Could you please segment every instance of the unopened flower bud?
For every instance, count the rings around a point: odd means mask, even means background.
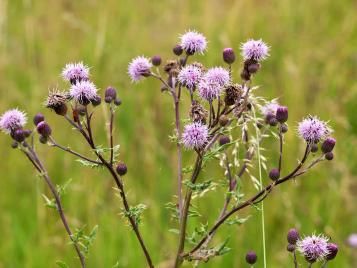
[[[269,121],[269,125],[272,126],[277,126],[278,122],[278,120],[274,117],[272,117]]]
[[[281,127],[281,131],[282,133],[286,133],[288,130],[288,126],[286,124],[282,124]]]
[[[155,66],[160,66],[160,65],[162,61],[160,56],[156,55],[152,57],[151,60],[152,64]]]
[[[101,97],[98,95],[94,97],[91,101],[91,102],[93,106],[97,106],[101,104]]]
[[[327,246],[327,248],[329,252],[326,256],[325,259],[329,261],[335,258],[338,252],[338,247],[337,245],[333,243],[329,243]]]
[[[289,230],[287,236],[287,240],[289,243],[290,244],[295,245],[299,238],[300,237],[298,231],[294,228],[293,228]]]
[[[48,138],[43,136],[40,136],[39,138],[39,142],[43,144],[46,144],[48,140]]]
[[[288,108],[284,106],[281,106],[277,108],[276,115],[276,119],[281,123],[285,123],[288,119]]]
[[[234,63],[234,62],[236,58],[234,51],[232,48],[225,48],[223,51],[223,59],[227,64],[231,64]]]
[[[108,87],[105,91],[105,102],[109,103],[114,100],[116,99],[117,94],[116,89],[112,87]]]
[[[242,79],[247,81],[250,80],[250,74],[248,70],[244,69],[243,69],[240,76],[241,76]]]
[[[127,167],[125,163],[124,162],[120,162],[120,164],[119,162],[116,168],[116,172],[121,176],[124,176],[127,172]]]
[[[269,173],[269,175],[270,179],[274,180],[274,181],[278,179],[279,179],[280,175],[280,173],[278,169],[277,168],[273,168]]]
[[[45,118],[43,114],[39,113],[38,113],[34,116],[33,121],[36,126],[37,126],[38,122],[39,124],[40,122],[45,120]]]
[[[322,152],[325,153],[332,152],[332,151],[334,148],[336,141],[334,138],[330,137],[329,137],[322,143],[321,148]]]
[[[114,101],[114,103],[116,106],[120,106],[122,103],[121,99],[120,98],[116,98]]]
[[[18,129],[14,131],[12,135],[13,139],[18,142],[21,142],[25,140],[25,134],[23,130],[22,129]]]
[[[258,63],[252,63],[254,64],[250,64],[248,67],[248,71],[250,74],[254,74],[255,73],[259,70],[260,66],[260,64]]]
[[[255,252],[253,251],[249,251],[246,255],[246,261],[248,264],[252,264],[256,263],[257,259],[257,256]]]
[[[181,45],[177,44],[179,45],[176,45],[173,49],[173,53],[178,56],[180,56],[183,52],[183,47],[182,49]]]
[[[220,137],[219,141],[219,145],[222,146],[226,144],[230,143],[230,138],[228,136],[224,135]]]
[[[287,251],[292,252],[296,251],[295,250],[295,245],[292,244],[288,244],[287,249]]]
[[[32,132],[31,130],[25,130],[23,131],[26,138],[30,136]]]
[[[316,143],[312,143],[310,149],[312,153],[314,153],[318,151],[318,145]]]
[[[18,142],[17,141],[13,141],[11,145],[12,148],[15,149],[18,147]]]
[[[47,138],[48,137],[51,135],[51,131],[52,132],[50,127],[47,122],[43,121],[41,122],[37,125],[37,130],[40,135]]]
[[[333,160],[334,156],[333,152],[329,152],[325,154],[325,155],[326,160],[330,160],[329,161]]]
[[[219,122],[221,126],[226,126],[228,124],[229,120],[229,118],[227,116],[223,115],[221,115],[219,119]]]

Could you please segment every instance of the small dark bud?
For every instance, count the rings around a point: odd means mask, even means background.
[[[94,97],[91,101],[91,102],[93,106],[97,106],[101,104],[101,97],[98,95]]]
[[[290,244],[295,245],[299,238],[300,237],[298,231],[294,228],[293,228],[289,230],[287,236],[287,240],[289,243]]]
[[[219,119],[219,122],[221,126],[226,126],[228,124],[229,120],[229,118],[227,116],[223,115],[221,115]]]
[[[86,113],[86,107],[82,105],[77,105],[76,108],[76,110],[80,116],[84,116]]]
[[[28,145],[25,141],[23,143],[22,141],[22,145],[25,147],[28,147]]]
[[[247,81],[250,80],[250,74],[248,70],[244,69],[243,69],[241,73],[241,77],[242,79]]]
[[[119,163],[118,164],[116,168],[116,172],[121,176],[124,176],[127,172],[127,167],[125,163],[121,162]]]
[[[24,130],[20,129],[18,129],[14,131],[12,135],[13,139],[16,141],[21,143],[21,142],[25,140],[25,135]]]
[[[194,55],[195,51],[190,49],[186,49],[188,50],[185,50],[187,55],[190,56]]]
[[[271,113],[268,113],[265,117],[265,123],[268,124],[269,124],[270,120],[273,118],[275,118],[275,115]]]
[[[248,264],[252,264],[256,263],[257,259],[257,256],[255,252],[253,251],[249,251],[246,255],[246,261]]]
[[[279,179],[280,175],[280,173],[278,169],[277,168],[273,168],[269,173],[269,175],[270,179],[274,180],[274,181],[278,179]]]
[[[284,106],[281,106],[277,108],[276,115],[276,119],[281,123],[285,123],[288,119],[288,108]]]
[[[53,106],[53,110],[54,110],[56,114],[61,115],[63,116],[67,114],[67,109],[68,111],[67,105],[64,103],[61,104],[54,107]]]
[[[114,104],[117,106],[120,106],[122,103],[121,99],[117,98],[114,100]]]
[[[234,62],[236,58],[234,51],[232,48],[225,48],[223,51],[223,59],[227,64],[231,64],[234,63]]]
[[[286,124],[282,124],[281,127],[281,131],[282,133],[286,133],[288,130],[288,126]]]
[[[269,125],[272,126],[277,126],[278,122],[278,120],[274,117],[272,117],[269,121]]]
[[[31,135],[32,131],[30,130],[24,130],[23,133],[24,131],[25,138],[29,137]]]
[[[292,252],[296,251],[295,250],[295,245],[292,244],[288,244],[287,249],[287,251]]]
[[[104,99],[106,103],[111,103],[113,99],[110,97],[105,97],[105,99]]]
[[[110,102],[116,99],[117,94],[116,89],[112,87],[108,87],[105,91],[105,100],[108,104],[107,100],[109,100],[109,96],[111,98]]]
[[[321,148],[322,152],[325,153],[332,152],[332,151],[334,148],[336,141],[334,138],[330,137],[329,137],[322,143]]]
[[[325,155],[326,160],[330,160],[329,161],[333,160],[334,156],[333,152],[329,152],[325,154]]]
[[[250,64],[248,67],[248,72],[251,74],[253,74],[257,72],[260,68],[260,64],[258,63],[252,63],[254,64]]]
[[[18,147],[18,142],[17,141],[13,141],[11,145],[12,148],[15,149]]]
[[[222,146],[226,144],[230,143],[230,138],[228,136],[224,135],[220,137],[219,141],[219,145]]]
[[[196,122],[200,122],[204,124],[206,123],[206,119],[208,115],[208,114],[207,110],[197,101],[195,99],[192,103],[190,112],[190,116],[192,120],[192,121]]]
[[[151,60],[152,64],[155,66],[160,66],[160,65],[162,61],[160,56],[156,55],[152,57]]]
[[[310,149],[312,153],[314,153],[318,151],[318,145],[316,143],[312,143],[314,144],[311,144],[311,148]]]
[[[41,122],[37,125],[37,130],[40,135],[47,138],[48,137],[50,136],[52,131],[51,130],[50,126],[46,123],[48,122],[43,121]]]
[[[46,144],[48,140],[48,138],[43,136],[40,136],[39,138],[39,142],[43,144]]]
[[[332,243],[328,243],[327,248],[329,252],[326,256],[325,259],[329,261],[335,258],[338,252],[338,246],[336,244]]]
[[[180,56],[183,52],[183,47],[182,49],[181,45],[177,44],[179,45],[176,45],[173,49],[173,53],[178,56]]]
[[[34,116],[33,121],[35,125],[35,126],[42,121],[46,120],[45,119],[44,115],[40,113],[38,113]]]

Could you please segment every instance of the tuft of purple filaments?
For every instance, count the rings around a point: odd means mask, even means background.
[[[71,82],[72,83],[76,81],[87,80],[89,79],[89,67],[85,65],[81,62],[77,62],[79,63],[70,63],[65,66],[62,71],[62,75],[63,79]]]
[[[188,66],[182,68],[178,75],[178,79],[180,83],[190,89],[192,89],[197,85],[200,80],[202,76],[202,72],[200,68],[196,66],[192,65],[188,65]]]
[[[140,80],[144,77],[150,75],[151,71],[150,70],[152,66],[152,64],[150,61],[150,59],[142,56],[139,56],[135,58],[129,63],[128,69],[128,73],[130,77],[133,82],[136,82]]]
[[[2,131],[8,134],[18,129],[20,129],[25,125],[27,121],[27,117],[25,113],[17,109],[11,109],[2,114],[0,118],[0,127]]]
[[[182,134],[182,142],[184,146],[188,149],[199,149],[201,148],[207,143],[208,139],[208,130],[207,126],[201,123],[196,122],[186,125]]]
[[[204,78],[207,82],[212,83],[216,83],[223,87],[229,84],[230,82],[230,77],[229,72],[225,69],[221,67],[215,67],[208,69],[204,76]]]
[[[81,81],[71,86],[69,93],[71,98],[81,103],[84,103],[93,100],[97,97],[97,89],[95,85],[91,82],[89,81]]]
[[[202,34],[195,31],[189,31],[179,37],[181,41],[180,44],[183,49],[187,52],[191,54],[198,53],[203,54],[206,49],[207,45],[206,37],[202,35]]]
[[[261,39],[259,40],[255,40],[251,39],[241,45],[241,53],[245,61],[246,60],[250,60],[260,61],[266,59],[269,55],[269,48]]]
[[[277,109],[278,109],[279,105],[275,100],[272,100],[272,101],[266,104],[260,108],[262,114],[266,117],[270,115],[274,115],[275,117],[276,113]]]
[[[320,260],[322,260],[325,256],[329,254],[328,245],[328,238],[322,235],[310,235],[312,236],[307,236],[302,239],[297,241],[297,250],[310,262],[314,262]]]
[[[325,138],[331,133],[331,130],[326,122],[320,120],[315,116],[309,116],[304,119],[298,124],[298,133],[300,137],[304,139],[307,143],[316,143]]]
[[[204,79],[202,79],[198,85],[198,93],[200,97],[210,102],[218,98],[218,97],[221,93],[223,88],[216,82],[209,82]]]

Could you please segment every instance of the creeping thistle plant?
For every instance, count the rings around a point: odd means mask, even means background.
[[[170,263],[170,267],[179,267],[186,261],[197,263],[206,261],[229,252],[228,239],[216,245],[212,244],[212,239],[223,225],[243,224],[249,219],[240,217],[239,212],[245,208],[252,207],[258,208],[261,214],[263,237],[263,262],[266,267],[263,200],[280,184],[296,179],[321,162],[333,159],[333,151],[336,141],[331,136],[332,131],[328,124],[315,116],[307,116],[297,125],[297,132],[305,146],[303,155],[293,170],[286,170],[283,165],[284,147],[284,136],[288,129],[288,108],[279,104],[277,100],[267,101],[258,95],[259,89],[253,85],[253,78],[262,67],[262,62],[269,57],[270,49],[262,40],[249,40],[241,45],[242,68],[238,82],[233,75],[237,56],[232,48],[223,49],[224,66],[207,67],[194,59],[195,55],[206,53],[208,41],[201,33],[189,31],[180,36],[180,42],[173,48],[174,58],[166,61],[161,71],[162,60],[160,56],[149,58],[142,56],[134,58],[128,66],[128,73],[133,83],[148,78],[156,79],[160,85],[161,91],[173,99],[175,130],[172,139],[176,144],[177,152],[177,183],[176,198],[166,205],[171,212],[176,226],[170,230],[178,235],[177,251]],[[104,105],[96,86],[90,78],[89,68],[80,62],[66,65],[62,72],[62,77],[69,84],[66,91],[50,90],[44,105],[64,119],[73,130],[79,132],[89,149],[87,153],[80,153],[58,143],[53,135],[50,125],[42,114],[36,114],[33,121],[41,143],[73,155],[85,166],[104,168],[113,179],[122,202],[123,209],[122,214],[128,221],[134,232],[149,267],[155,267],[139,229],[142,213],[147,208],[143,203],[135,206],[129,205],[122,177],[128,172],[125,162],[117,157],[119,146],[114,144],[114,119],[115,111],[121,103],[115,88],[109,86],[104,93]],[[95,237],[97,227],[88,235],[83,234],[83,229],[78,229],[74,234],[70,229],[61,205],[61,194],[65,187],[56,187],[35,150],[34,137],[35,131],[25,129],[26,114],[17,109],[6,111],[0,118],[0,128],[13,139],[12,147],[20,149],[49,186],[54,199],[45,198],[47,205],[56,208],[79,258],[82,267],[85,267],[87,252]],[[288,250],[294,254],[294,264],[297,268],[296,251],[301,252],[310,263],[321,260],[330,261],[337,255],[336,244],[329,244],[323,236],[312,236],[300,240],[297,231],[290,230],[288,237]],[[194,200],[206,198],[206,193],[221,187],[225,189],[221,207],[215,222],[203,222],[193,228],[193,233],[189,233],[189,218],[202,216],[200,209]],[[109,114],[107,147],[99,146],[91,129],[95,118],[95,106],[106,105]],[[277,138],[278,159],[269,163],[263,153],[262,143],[270,136]],[[204,168],[216,163],[222,170],[223,180],[207,179]],[[245,177],[249,177],[255,189],[255,193],[248,197],[243,193]],[[182,153],[194,155],[196,161],[186,166],[182,164]],[[254,251],[249,251],[245,257],[248,264],[253,265],[258,260]],[[181,111],[183,102],[188,102],[189,111]],[[270,181],[263,177],[263,170],[266,170]],[[315,242],[321,243],[322,247],[314,247]]]

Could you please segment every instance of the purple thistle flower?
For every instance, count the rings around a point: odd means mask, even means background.
[[[146,77],[150,75],[151,73],[150,69],[152,66],[150,59],[143,56],[138,56],[131,61],[128,67],[128,73],[132,81],[132,82],[136,82],[140,80],[144,77]]]
[[[251,39],[241,45],[241,53],[244,59],[245,60],[249,60],[251,59],[256,61],[260,61],[266,59],[269,55],[269,48],[261,39],[259,40],[255,40]]]
[[[178,79],[180,83],[190,89],[193,89],[198,83],[202,76],[202,72],[200,68],[196,66],[192,65],[188,65],[188,66],[182,68],[178,75]]]
[[[89,104],[90,101],[95,99],[97,96],[97,89],[95,85],[92,82],[88,81],[81,81],[71,86],[69,93],[71,98],[73,98],[73,99],[81,104],[85,105]]]
[[[276,100],[271,100],[273,101],[269,102],[260,108],[262,114],[266,117],[270,116],[271,115],[276,116],[277,108],[278,110],[279,105]]]
[[[181,41],[180,45],[187,53],[192,55],[193,54],[197,52],[198,53],[203,54],[206,49],[207,45],[206,37],[202,35],[202,34],[195,31],[189,31],[184,34],[180,36]]]
[[[351,233],[347,239],[347,242],[349,246],[353,248],[357,248],[357,233],[352,233],[352,235]]]
[[[229,72],[225,69],[221,67],[216,67],[212,68],[209,68],[204,77],[207,82],[212,83],[216,83],[223,87],[229,84],[230,82],[230,77]]]
[[[17,109],[11,109],[2,114],[0,118],[0,127],[2,131],[8,134],[18,129],[20,129],[25,125],[27,121],[27,117],[25,113]]]
[[[208,130],[207,126],[201,123],[197,122],[186,125],[182,134],[182,141],[184,145],[187,149],[199,149],[201,148],[207,143],[208,139]]]
[[[312,263],[316,261],[321,260],[327,255],[329,254],[328,245],[328,238],[322,235],[314,235],[310,236],[306,236],[306,237],[302,239],[297,241],[297,249],[306,259],[308,261]]]
[[[218,83],[211,83],[203,79],[200,82],[198,85],[198,93],[200,97],[210,102],[215,99],[221,94],[222,88]]]
[[[307,143],[316,143],[325,138],[331,133],[331,130],[327,123],[318,119],[316,116],[309,116],[304,119],[298,124],[298,133],[300,137],[304,139]]]
[[[79,63],[70,63],[65,66],[62,71],[62,75],[63,79],[68,81],[72,83],[73,84],[77,81],[88,80],[89,78],[89,67],[85,65],[81,62],[77,62]]]

